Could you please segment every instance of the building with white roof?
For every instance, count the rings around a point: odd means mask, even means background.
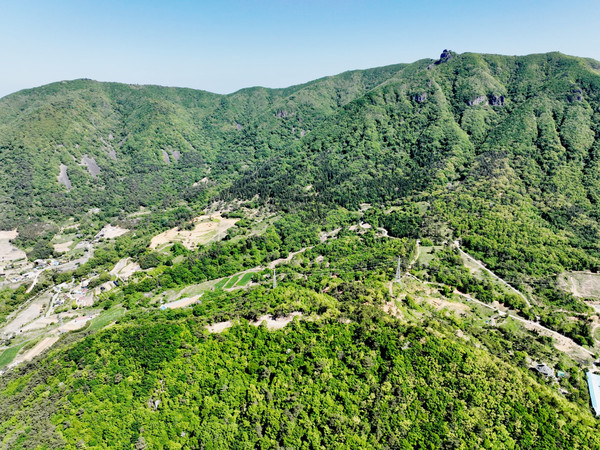
[[[600,375],[591,372],[587,372],[587,377],[589,392],[591,400],[592,406],[594,410],[596,416],[600,416]]]

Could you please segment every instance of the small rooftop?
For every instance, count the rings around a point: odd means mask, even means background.
[[[555,377],[554,370],[545,364],[538,364],[534,366],[535,370],[544,375],[547,377]]]
[[[596,416],[600,416],[600,375],[591,372],[587,372],[587,379],[590,397],[593,409]]]

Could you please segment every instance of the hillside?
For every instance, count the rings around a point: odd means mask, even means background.
[[[152,206],[203,195],[206,185],[230,181],[242,170],[282,149],[284,145],[303,135],[320,121],[346,103],[363,94],[399,70],[401,65],[349,73],[282,90],[247,89],[228,96],[222,96],[195,90],[105,83],[83,80],[58,83],[10,95],[0,100],[0,157],[4,170],[0,192],[1,227],[9,228],[25,221],[60,220],[98,207],[108,216],[137,209],[141,205]],[[298,120],[296,126],[285,126],[292,115]]]
[[[0,99],[0,231],[0,239],[0,375],[0,448],[330,448],[598,448],[599,424],[591,412],[586,377],[600,351],[600,88],[600,62],[554,53],[516,57],[444,51],[439,59],[345,73],[284,89],[249,88],[226,96],[186,89],[75,80],[23,91]]]

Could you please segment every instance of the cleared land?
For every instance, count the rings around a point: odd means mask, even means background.
[[[225,285],[228,282],[229,278],[224,278],[220,280],[214,285],[215,290],[222,289]]]
[[[7,335],[19,333],[20,329],[37,318],[43,315],[46,311],[46,307],[50,302],[53,296],[49,293],[45,293],[31,301],[27,306],[17,312],[13,317],[9,318],[9,322],[4,326],[3,331],[4,335]]]
[[[245,287],[250,281],[252,279],[253,273],[250,272],[243,275],[239,280],[236,285],[236,287]]]
[[[118,226],[106,225],[102,229],[95,237],[98,239],[110,239],[118,237],[128,232],[129,230]]]
[[[234,275],[228,280],[224,287],[224,289],[229,289],[233,288],[238,280],[238,276],[236,275]]]
[[[229,219],[223,218],[219,213],[214,215],[207,215],[196,217],[193,221],[194,226],[192,230],[182,230],[177,227],[166,231],[152,238],[150,245],[151,250],[162,249],[168,245],[178,242],[190,250],[197,248],[198,245],[203,245],[212,241],[216,241],[221,239],[225,236],[228,229],[234,226],[239,219]]]
[[[33,358],[49,348],[57,342],[59,338],[58,336],[51,336],[44,338],[34,346],[23,355],[17,359],[18,363],[31,360]]]
[[[9,231],[0,231],[0,264],[1,264],[21,259],[26,258],[25,252],[12,245],[10,241],[16,238],[18,234],[16,230]]]
[[[131,277],[134,273],[142,270],[138,263],[134,262],[129,258],[125,258],[120,260],[110,272],[110,274],[114,275],[124,280],[126,280]]]
[[[58,244],[54,244],[53,246],[56,253],[64,253],[69,251],[74,242],[72,241],[73,240]]]
[[[427,267],[432,260],[435,256],[435,252],[440,251],[444,246],[420,246],[420,252],[418,256],[418,262],[423,266]]]
[[[189,306],[197,302],[202,295],[202,294],[194,296],[180,299],[173,302],[168,303],[164,305],[163,304],[164,308],[171,309],[175,309],[184,307]]]
[[[264,315],[260,317],[255,321],[249,323],[254,326],[261,326],[264,322],[268,330],[277,330],[283,328],[294,320],[294,316],[302,317],[302,312],[293,312],[286,316],[275,318],[270,315]],[[210,333],[220,333],[233,326],[233,321],[225,321],[205,326]]]
[[[581,298],[587,298],[591,299],[593,298],[600,299],[600,274],[597,274],[589,272],[570,272],[562,275],[559,279],[559,283],[562,288],[570,292],[575,296]]]
[[[117,306],[103,312],[98,316],[90,321],[90,324],[88,328],[89,331],[95,331],[101,329],[120,318],[126,311],[123,307]]]

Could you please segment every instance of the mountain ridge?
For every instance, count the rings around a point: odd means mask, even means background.
[[[28,258],[7,269],[0,292],[0,332],[0,448],[101,448],[232,447],[297,448],[346,446],[350,448],[598,448],[600,425],[590,411],[585,370],[593,370],[600,343],[598,304],[600,251],[600,75],[589,60],[553,53],[514,57],[444,51],[439,59],[340,74],[281,90],[250,88],[224,96],[196,90],[75,80],[0,99],[0,230],[16,227]],[[11,233],[3,233],[2,252],[13,251]],[[567,286],[571,283],[592,283],[579,291]]]

